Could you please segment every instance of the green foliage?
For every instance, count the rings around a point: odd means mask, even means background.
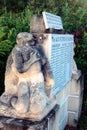
[[[0,56],[4,56],[8,55],[10,51],[13,47],[14,46],[17,34],[22,31],[27,31],[28,33],[29,29],[29,21],[31,13],[29,10],[25,10],[25,11],[21,13],[16,15],[15,13],[15,15],[10,12],[10,13],[5,12],[5,13],[4,15],[0,17]]]
[[[74,34],[76,47],[75,50],[75,58],[77,63],[78,69],[82,69],[81,70],[85,76],[86,79],[87,77],[87,1],[83,0],[85,1],[80,0],[82,1],[77,0],[73,1],[74,0],[65,0],[67,1],[63,4],[62,11],[62,16],[63,24],[65,31],[66,32],[72,34]],[[87,83],[85,80],[85,85],[86,87]]]
[[[25,10],[23,12],[16,14],[14,14],[10,12],[8,13],[6,10],[4,14],[0,16],[0,92],[2,92],[4,87],[3,88],[4,84],[4,77],[6,62],[8,56],[10,52],[15,44],[16,40],[16,37],[19,32],[25,31],[29,32],[29,20],[32,13],[31,12],[29,9]]]
[[[76,30],[80,29],[81,31],[82,28],[86,28],[87,26],[87,18],[86,20],[87,13],[87,9],[84,4],[84,2],[76,1],[72,1],[72,0],[68,2],[65,2],[64,7],[63,5],[62,11],[63,17],[62,15],[63,21],[63,23],[65,31],[70,32],[76,31]]]
[[[78,43],[77,46],[78,49],[76,51],[76,56],[77,54],[76,60],[80,69],[82,69],[85,75],[87,72],[87,67],[86,69],[87,63],[87,33],[85,32],[84,31],[83,35],[82,39],[83,37],[82,42],[83,43]]]
[[[29,0],[27,7],[34,12],[33,13],[33,14],[37,14],[38,15],[42,14],[43,11],[45,11],[55,14],[60,14],[60,16],[62,12],[61,11],[62,8],[61,7],[63,6],[64,2],[63,0]]]
[[[28,0],[16,0],[18,1],[14,0],[0,0],[0,13],[4,12],[2,10],[8,9],[7,10],[7,11],[18,12],[23,10],[23,8],[24,10],[27,4]]]

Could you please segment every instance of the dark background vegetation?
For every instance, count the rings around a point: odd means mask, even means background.
[[[75,51],[75,59],[79,70],[80,68],[81,70],[84,75],[84,97],[83,104],[82,115],[78,125],[78,130],[87,130],[87,86],[87,80],[86,82],[87,74],[87,0],[17,0],[19,1],[13,0],[0,0],[0,95],[4,90],[4,77],[6,61],[9,54],[15,44],[15,40],[18,33],[24,31],[25,31],[29,32],[29,28],[30,18],[32,14],[36,14],[39,15],[43,12],[41,11],[45,11],[61,16],[62,18],[63,24],[65,33],[74,34],[75,38],[75,42],[76,46]]]

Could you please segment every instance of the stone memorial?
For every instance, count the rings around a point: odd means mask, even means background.
[[[15,126],[14,130],[63,130],[67,124],[76,125],[74,121],[78,121],[81,111],[82,98],[83,88],[83,78],[80,71],[78,75],[78,70],[74,58],[74,51],[75,45],[74,40],[74,36],[70,34],[64,34],[63,28],[62,21],[61,17],[47,12],[43,12],[41,16],[33,15],[30,20],[30,33],[26,32],[22,32],[18,34],[16,40],[16,44],[12,50],[8,58],[6,67],[5,78],[5,89],[4,93],[0,97],[0,128],[4,126],[8,130],[12,130],[14,124]],[[73,102],[75,104],[75,108],[74,106]],[[22,126],[22,128],[19,127]]]

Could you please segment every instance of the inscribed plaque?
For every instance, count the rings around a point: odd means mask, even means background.
[[[54,93],[52,94],[56,94],[59,91],[71,80],[72,74],[73,58],[73,52],[74,40],[73,35],[62,35],[52,34],[51,41],[51,55],[50,62],[51,68],[53,72],[55,83],[55,87],[54,85],[52,92]]]

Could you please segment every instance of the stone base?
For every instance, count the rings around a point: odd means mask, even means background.
[[[53,109],[45,116],[43,120],[39,121],[34,121],[21,119],[17,119],[6,117],[4,117],[0,116],[0,122],[1,126],[0,124],[0,129],[5,130],[38,130],[36,129],[41,130],[47,130],[47,129],[49,126],[49,118],[50,120],[54,119],[52,118],[56,116],[55,115],[56,111],[60,108],[59,107],[58,105],[55,105]]]
[[[22,114],[16,112],[18,111],[14,111],[16,110],[11,107],[9,107],[4,104],[0,103],[0,116],[3,116],[15,118],[26,119],[34,121],[41,121],[53,108],[56,104],[56,100],[57,99],[53,98],[51,99],[50,99],[43,111],[40,113],[34,114],[36,113],[31,113],[30,111],[26,113]]]

